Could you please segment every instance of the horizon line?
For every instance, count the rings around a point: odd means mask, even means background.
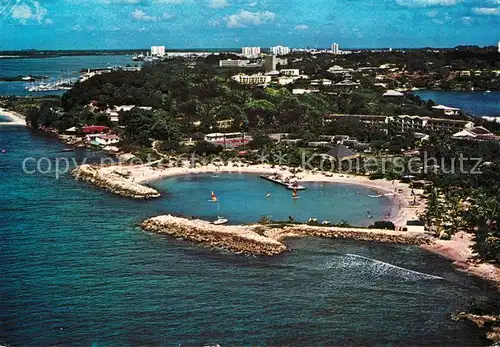
[[[0,52],[70,52],[93,51],[148,51],[152,48],[151,47],[133,48],[104,48],[60,49],[27,48],[20,49],[0,49]],[[432,46],[412,47],[392,47],[388,46],[384,47],[343,47],[344,50],[407,50],[432,49],[455,49],[461,47],[475,47],[484,49],[491,48],[495,48],[498,46],[492,45],[483,46],[472,44],[464,44],[462,45],[443,47]],[[264,46],[258,46],[246,45],[248,46],[228,47],[204,47],[200,48],[192,47],[180,48],[182,47],[166,48],[166,51],[172,51],[170,52],[180,51],[221,50],[225,50],[230,51],[239,50],[243,47],[257,47],[266,49],[270,49],[270,47]],[[332,47],[294,47],[284,46],[293,49],[328,50]]]

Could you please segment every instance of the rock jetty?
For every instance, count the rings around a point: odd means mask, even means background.
[[[205,246],[223,248],[238,253],[246,254],[265,255],[269,256],[279,254],[287,249],[285,245],[280,242],[270,238],[263,236],[258,233],[258,228],[249,226],[218,226],[202,220],[190,220],[169,215],[164,215],[151,218],[144,221],[141,226],[144,230],[161,234],[166,234],[205,245]]]
[[[105,172],[101,167],[89,165],[82,165],[74,169],[71,173],[75,178],[83,180],[101,188],[103,188],[113,193],[120,195],[137,199],[147,199],[160,197],[160,193],[155,189],[136,183],[129,179],[113,171]]]
[[[272,229],[265,234],[280,240],[289,237],[310,236],[317,237],[343,239],[350,239],[364,241],[372,241],[388,243],[404,244],[419,245],[431,243],[431,239],[426,235],[419,232],[415,233],[409,232],[399,232],[387,230],[349,227],[328,227],[312,226],[301,224],[298,224],[285,227],[281,229]]]
[[[170,215],[164,215],[151,218],[144,221],[141,226],[144,230],[157,233],[170,235],[211,247],[218,247],[227,249],[237,253],[272,256],[288,250],[283,242],[286,238],[312,236],[316,237],[337,238],[394,243],[419,245],[431,242],[429,238],[421,233],[411,233],[372,229],[328,227],[318,227],[303,225],[288,225],[284,226],[270,225],[262,225],[228,226],[214,225],[209,222],[201,220],[191,220]]]

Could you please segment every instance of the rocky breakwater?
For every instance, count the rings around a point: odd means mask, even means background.
[[[275,239],[280,240],[290,237],[312,236],[316,237],[331,238],[348,239],[364,241],[372,241],[388,243],[419,245],[433,243],[432,238],[423,233],[399,232],[387,230],[349,227],[327,227],[313,226],[298,224],[300,225],[289,225],[282,228],[271,229],[266,232],[265,235]]]
[[[263,236],[259,232],[260,230],[258,226],[218,226],[202,220],[190,220],[169,215],[164,215],[151,218],[144,221],[141,226],[144,230],[161,234],[167,234],[187,240],[202,244],[209,247],[220,247],[238,253],[246,254],[265,255],[270,256],[278,254],[286,250],[286,246],[279,241]]]
[[[209,222],[201,220],[191,220],[170,215],[164,215],[146,219],[141,226],[146,231],[178,237],[210,247],[220,247],[238,253],[260,255],[276,255],[288,249],[283,241],[287,238],[313,236],[313,237],[336,238],[393,243],[420,245],[432,242],[430,238],[422,233],[415,233],[397,232],[385,230],[356,228],[320,227],[290,224],[282,225],[261,225],[229,226],[215,225]]]
[[[74,177],[85,181],[116,194],[137,199],[147,199],[160,197],[160,193],[155,189],[136,183],[129,179],[113,171],[104,171],[102,167],[89,165],[81,165],[71,172]]]

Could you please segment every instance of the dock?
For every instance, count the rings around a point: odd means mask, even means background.
[[[289,182],[286,182],[282,180],[273,177],[276,177],[272,175],[260,175],[260,177],[267,180],[272,182],[283,186],[290,190],[294,190],[292,189],[299,190],[304,190],[307,188],[306,187],[299,185],[295,185]]]

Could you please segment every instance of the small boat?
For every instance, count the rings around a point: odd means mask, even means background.
[[[297,191],[294,187],[292,194],[292,199],[300,199],[300,198],[297,193]]]
[[[211,193],[211,200],[210,198],[209,202],[216,202],[218,201],[217,197],[213,191]]]
[[[218,219],[212,222],[212,224],[217,225],[222,225],[227,223],[228,221],[228,219],[222,218],[218,218]]]
[[[65,148],[67,149],[63,149],[62,152],[70,152],[75,151],[71,148]]]
[[[271,193],[267,193],[266,196],[267,197],[271,197]]]
[[[374,198],[379,198],[383,196],[383,194],[378,194],[380,195],[368,195],[369,197]]]
[[[229,220],[225,218],[220,216],[220,206],[218,201],[217,203],[217,217],[218,219],[212,222],[212,224],[217,225],[222,225],[227,223],[228,221]]]

